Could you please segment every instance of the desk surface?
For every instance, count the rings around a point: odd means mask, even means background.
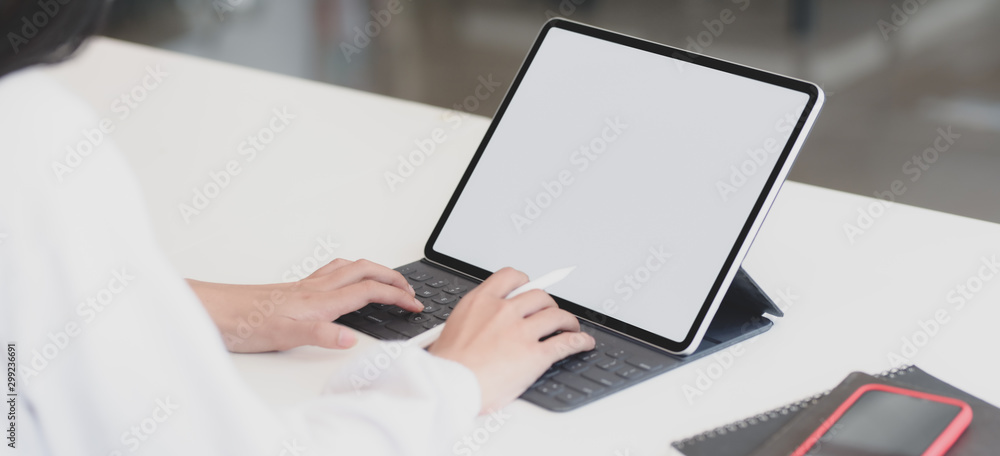
[[[78,59],[47,70],[116,124],[112,135],[139,177],[158,241],[182,276],[238,283],[278,282],[296,267],[308,267],[328,249],[345,258],[367,258],[393,267],[420,258],[424,243],[489,123],[486,118],[471,115],[454,122],[446,110],[346,89],[193,58],[106,39],[94,39]],[[743,265],[787,312],[771,331],[727,354],[704,359],[567,414],[551,413],[519,400],[507,409],[510,419],[490,437],[479,454],[542,454],[647,455],[672,453],[669,442],[830,388],[852,370],[876,372],[890,367],[890,353],[900,354],[906,338],[918,344],[906,353],[920,367],[990,402],[1000,403],[994,332],[1000,316],[1000,280],[976,279],[977,275],[1000,276],[980,267],[1000,253],[1000,225],[902,205],[879,209],[873,199],[790,182],[785,185]],[[316,396],[326,377],[355,362],[354,351],[333,351],[307,347],[280,353],[232,356],[247,382],[273,406],[280,407]],[[446,139],[408,178],[391,189],[384,177],[417,142],[433,135],[440,128]],[[185,219],[178,205],[194,203],[194,188],[204,189],[233,160],[241,169],[202,211]],[[276,109],[295,118],[252,158],[242,141],[268,127]],[[860,211],[876,214],[873,224],[851,242],[844,230],[845,223],[857,223]],[[167,73],[156,87],[138,91],[148,68]],[[955,297],[959,286],[979,289],[960,308]],[[125,115],[120,99],[128,92],[139,98]],[[937,315],[945,324],[927,324]]]

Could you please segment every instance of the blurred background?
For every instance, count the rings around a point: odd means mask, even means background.
[[[993,0],[719,0],[708,1],[576,0],[354,0],[117,0],[106,34],[112,37],[217,60],[450,108],[469,96],[482,78],[490,78],[507,88],[544,21],[556,15],[658,42],[817,82],[827,91],[827,104],[790,176],[793,180],[870,196],[889,191],[894,180],[904,181],[907,190],[896,199],[904,203],[1000,223],[1000,48],[1000,2]],[[490,97],[472,112],[492,117],[501,97]]]

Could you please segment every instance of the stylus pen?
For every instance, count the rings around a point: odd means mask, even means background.
[[[515,289],[508,294],[504,299],[510,299],[531,290],[547,288],[566,278],[575,268],[575,266],[552,271]],[[441,324],[410,339],[407,343],[422,348],[426,348],[436,341],[444,329],[445,323]]]

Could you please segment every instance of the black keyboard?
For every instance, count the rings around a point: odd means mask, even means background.
[[[422,312],[411,312],[395,306],[382,304],[370,304],[357,311],[342,316],[336,322],[350,327],[382,340],[402,340],[411,338],[427,330],[442,324],[450,315],[453,308],[468,291],[475,287],[477,283],[421,262],[415,262],[397,269],[407,280],[414,289],[417,299],[425,306]]]
[[[626,388],[683,364],[713,353],[723,347],[715,337],[714,320],[698,350],[693,354],[682,358],[658,351],[585,320],[580,320],[582,330],[595,338],[596,346],[594,350],[573,355],[556,362],[520,398],[552,411],[566,411],[571,410]],[[394,306],[382,304],[370,304],[359,310],[342,316],[336,322],[383,340],[402,340],[411,338],[444,322],[460,299],[479,283],[423,261],[419,261],[397,268],[414,288],[418,299],[425,305],[424,311],[419,313],[410,312]],[[742,327],[738,340],[743,340],[766,330],[771,322],[763,318],[760,323]]]

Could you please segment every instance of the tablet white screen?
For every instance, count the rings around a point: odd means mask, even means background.
[[[436,251],[493,272],[507,265],[523,270],[533,278],[559,268],[577,266],[569,277],[548,289],[550,293],[674,341],[683,341],[702,307],[809,98],[807,94],[553,27],[535,56],[434,245]]]

